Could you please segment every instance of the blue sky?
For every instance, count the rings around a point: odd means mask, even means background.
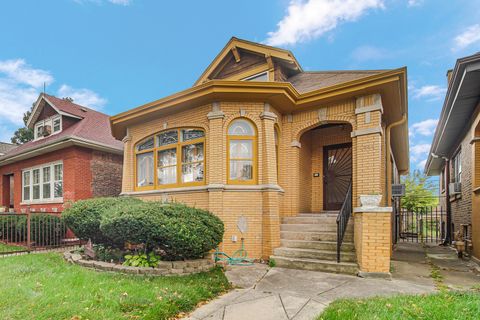
[[[18,1],[1,1],[0,8],[0,141],[8,141],[13,131],[21,125],[22,113],[29,108],[43,88],[43,83],[47,83],[47,93],[59,96],[70,96],[77,102],[100,110],[108,114],[115,114],[190,87],[231,36],[267,43],[292,50],[305,70],[360,69],[380,69],[407,66],[409,82],[409,116],[412,169],[423,168],[446,89],[446,70],[453,67],[457,58],[480,51],[480,0],[323,0],[219,1],[85,0]]]

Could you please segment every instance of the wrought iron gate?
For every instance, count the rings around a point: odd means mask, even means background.
[[[446,212],[440,207],[434,207],[418,208],[413,210],[409,210],[402,208],[395,207],[394,215],[393,232],[394,243],[401,242],[421,242],[438,243],[443,242],[446,236]]]

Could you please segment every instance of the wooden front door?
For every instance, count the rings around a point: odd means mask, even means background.
[[[323,151],[324,157],[323,171],[324,207],[325,210],[339,210],[344,202],[352,177],[352,147],[350,143],[346,144],[325,146]]]

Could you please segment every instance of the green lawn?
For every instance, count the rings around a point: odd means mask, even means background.
[[[26,248],[21,246],[13,245],[8,244],[0,243],[0,253],[5,252],[22,251],[26,250]]]
[[[217,269],[211,272],[181,277],[148,277],[103,273],[68,264],[56,253],[47,253],[8,257],[0,259],[0,319],[62,319],[75,320],[98,319],[168,319],[181,312],[192,311],[199,302],[210,299],[227,290],[229,286],[228,282],[222,271]]]
[[[394,320],[399,319],[405,320],[410,319],[440,320],[454,319],[471,320],[480,318],[480,292],[447,292],[445,291],[437,294],[425,295],[408,295],[385,298],[358,299],[338,300],[329,305],[325,311],[316,320],[333,320],[342,319],[355,320],[390,319]]]

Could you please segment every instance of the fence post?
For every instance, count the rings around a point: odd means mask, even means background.
[[[31,249],[31,223],[30,219],[31,215],[29,210],[28,209],[27,216],[27,247],[30,252]]]

